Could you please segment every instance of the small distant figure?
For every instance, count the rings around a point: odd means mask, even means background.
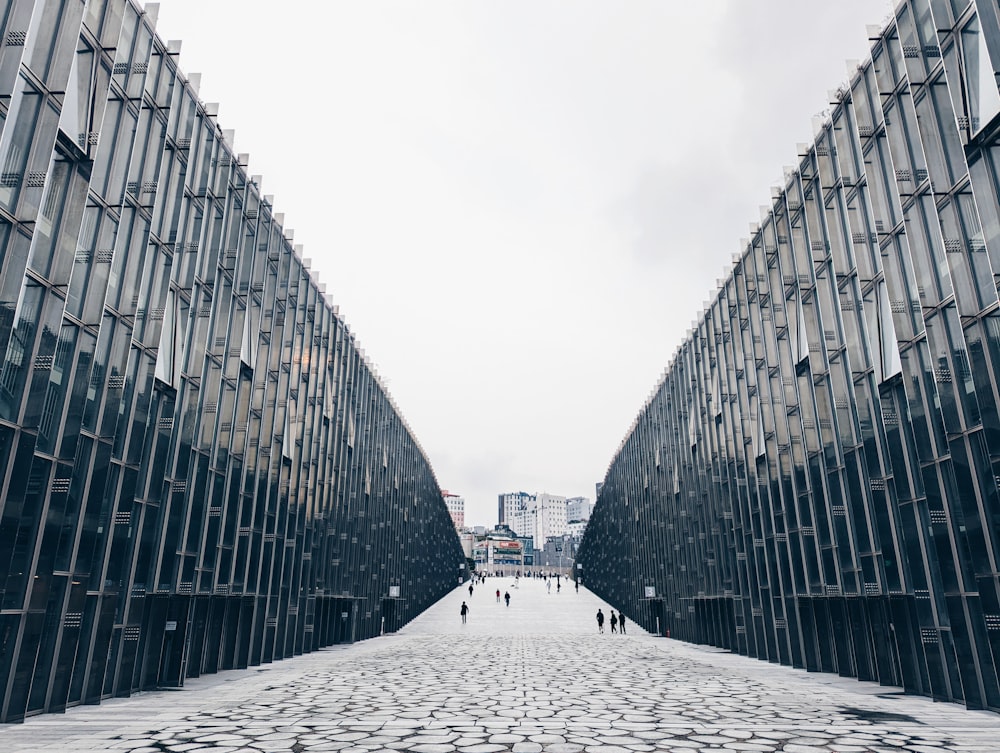
[[[463,601],[460,610],[461,619],[463,624],[466,624],[467,620],[467,615],[469,611],[469,608],[465,601]]]
[[[613,634],[617,632],[617,628],[618,620],[615,611],[611,609],[610,615],[610,619],[611,633]]]
[[[578,594],[579,590],[579,581],[575,581],[575,590]]]
[[[626,634],[626,620],[623,612],[619,611],[619,629],[621,634]]]
[[[547,580],[546,582],[546,586],[547,592],[551,593],[551,580]]]
[[[509,607],[510,601],[510,596],[509,591],[504,593],[504,599],[506,603],[506,606]]]
[[[561,592],[561,584],[557,579],[557,594]]]
[[[596,616],[599,632],[600,633],[604,633],[604,622],[605,618],[603,612],[599,608]]]
[[[496,602],[499,603],[501,599],[501,593],[500,589],[496,589]]]
[[[473,594],[474,588],[472,584],[470,582],[469,589],[468,587],[470,598],[471,598]]]

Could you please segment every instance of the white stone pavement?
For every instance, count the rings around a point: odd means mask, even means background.
[[[626,635],[596,632],[596,608],[610,609],[585,589],[547,590],[541,581],[524,581],[514,589],[512,579],[491,579],[470,598],[467,589],[457,589],[398,633],[348,646],[339,646],[269,665],[190,680],[183,690],[149,692],[0,727],[0,753],[103,751],[138,753],[262,753],[409,751],[413,753],[621,753],[649,751],[757,751],[761,753],[941,753],[945,751],[1000,752],[1000,716],[902,694],[900,690],[824,674],[814,674],[646,634],[629,622]],[[495,599],[497,586],[513,595],[509,608]],[[471,607],[468,624],[462,625],[458,609],[464,599]]]

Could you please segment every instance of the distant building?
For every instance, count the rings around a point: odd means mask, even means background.
[[[524,492],[513,492],[499,495],[499,505],[500,523],[508,526],[518,536],[531,538],[538,547],[550,536],[566,534],[567,519],[567,501],[566,497],[546,493],[532,494]]]
[[[461,546],[466,559],[474,559],[474,550],[477,537],[475,533],[469,529],[459,530],[458,534]]]
[[[591,515],[593,508],[593,504],[590,499],[583,497],[573,497],[566,500],[566,511],[567,521],[588,521]]]
[[[567,574],[572,568],[579,540],[569,535],[549,536],[545,541],[544,546],[541,550],[536,552],[535,564],[545,569],[558,571]]]
[[[561,536],[566,533],[567,515],[567,498],[563,496],[552,495],[547,493],[536,494],[533,519],[534,535],[536,546],[553,536]]]
[[[465,501],[463,497],[459,495],[453,494],[446,490],[442,490],[442,495],[448,511],[451,516],[457,531],[465,528]]]
[[[535,495],[521,491],[500,494],[498,502],[498,523],[509,526],[512,530],[520,535],[532,535],[534,531],[528,532],[528,510],[533,507],[535,500]]]
[[[473,558],[476,564],[476,569],[482,571],[493,571],[498,569],[507,571],[520,570],[524,567],[525,548],[523,544],[506,525],[500,524],[483,538],[477,540],[473,546]]]
[[[586,529],[588,521],[586,520],[571,520],[567,522],[567,534],[578,540],[582,538]]]

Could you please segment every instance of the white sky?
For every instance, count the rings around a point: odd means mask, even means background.
[[[590,497],[635,416],[725,272],[800,144],[813,140],[813,117],[828,106],[828,92],[848,80],[847,60],[868,57],[867,24],[882,24],[892,10],[889,0],[426,0],[403,2],[380,0],[161,0],[157,29],[162,38],[184,40],[179,62],[184,73],[202,72],[201,99],[220,103],[219,124],[235,131],[235,150],[250,153],[250,169],[274,203],[381,375],[428,456],[441,487],[465,496],[468,524],[495,524],[498,493],[518,490]]]

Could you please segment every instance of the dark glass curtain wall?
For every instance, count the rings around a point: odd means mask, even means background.
[[[348,331],[253,182],[191,82],[176,69],[176,54],[152,31],[154,19],[129,0],[10,0],[0,3],[0,637],[0,722],[156,686],[175,686],[200,673],[257,664],[398,628],[455,585],[464,557],[429,463]]]
[[[578,557],[582,581],[650,630],[788,665],[873,680],[977,708],[1000,710],[1000,493],[1000,312],[997,294],[1000,264],[1000,102],[995,73],[1000,63],[1000,10],[992,0],[905,0],[873,41],[871,56],[832,97],[829,116],[798,162],[712,302],[679,350],[612,461]]]

